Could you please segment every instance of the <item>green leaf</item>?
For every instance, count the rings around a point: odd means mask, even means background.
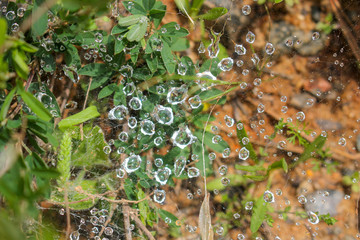
[[[112,28],[111,33],[112,35],[119,34],[127,31],[128,29],[127,27],[123,27],[118,25],[116,25]]]
[[[257,232],[265,218],[267,211],[267,203],[265,203],[262,196],[255,202],[253,213],[252,214],[250,228],[253,233]]]
[[[100,115],[95,106],[91,106],[78,113],[64,119],[60,121],[58,125],[61,130],[63,130],[70,127],[84,122],[96,117],[100,116]]]
[[[220,191],[225,189],[230,186],[231,187],[240,186],[244,184],[247,181],[245,177],[244,179],[244,176],[237,174],[230,174],[223,177],[227,177],[230,181],[229,185],[226,186],[222,183],[221,178],[217,178],[208,182],[207,185],[207,190],[210,191],[214,191],[215,189]]]
[[[4,18],[0,18],[0,46],[2,46],[5,41],[6,38],[7,24],[6,20]]]
[[[66,49],[65,54],[65,62],[67,66],[74,66],[78,68],[81,67],[81,60],[79,55],[78,52],[77,48],[73,45],[69,43],[68,43],[66,44],[65,45]]]
[[[207,13],[197,16],[197,18],[205,20],[214,20],[226,14],[229,11],[226,8],[222,7],[218,7],[210,9]]]
[[[129,26],[133,25],[137,23],[143,18],[144,18],[144,16],[139,14],[135,14],[137,15],[126,16],[128,17],[120,18],[118,20],[118,25],[123,27],[125,26]]]
[[[111,95],[115,91],[119,88],[118,87],[115,83],[111,84],[110,84],[105,87],[100,91],[98,95],[98,99],[101,99]]]
[[[48,14],[46,10],[40,17],[37,21],[33,21],[32,28],[32,34],[35,38],[44,34],[47,29],[48,25]],[[35,0],[34,3],[34,7],[32,13],[32,19],[35,20],[38,16],[33,15],[38,11],[40,7],[45,1],[46,0]]]
[[[172,51],[183,51],[187,50],[190,46],[189,40],[188,40],[185,38],[179,38],[177,39],[172,43],[171,48]]]
[[[238,165],[235,165],[235,169],[249,172],[264,171],[267,169],[261,166],[256,165],[252,166],[248,166],[240,165],[236,164]]]
[[[25,62],[26,58],[25,54],[22,52],[21,52],[16,48],[12,50],[12,58],[16,72],[22,79],[26,79],[27,78],[29,73],[29,69],[27,63]]]
[[[174,57],[170,48],[168,44],[164,41],[163,42],[163,46],[161,50],[161,56],[164,64],[168,72],[171,74],[175,72],[176,65],[174,61]]]
[[[11,103],[17,89],[15,86],[8,94],[5,99],[1,107],[0,114],[0,122],[4,120],[5,119],[8,112],[9,107]]]
[[[204,146],[205,146],[219,153],[222,153],[225,149],[229,147],[229,146],[226,141],[222,140],[217,144],[213,143],[212,139],[217,135],[214,134],[209,132],[205,132],[204,139]],[[203,135],[203,133],[199,131],[195,131],[194,134],[200,141],[202,141]]]
[[[130,29],[126,36],[127,38],[130,42],[134,41],[139,42],[144,36],[146,32],[148,24],[148,23],[146,18],[146,21],[141,22],[130,27],[129,29]]]
[[[159,209],[158,210],[159,214],[161,218],[165,221],[166,218],[168,218],[172,221],[169,224],[169,226],[178,228],[180,226],[176,224],[176,221],[179,219],[171,213],[165,210]]]
[[[154,0],[142,0],[142,4],[146,11],[150,11],[153,7],[156,1]]]
[[[90,63],[81,68],[78,72],[78,74],[83,75],[95,77],[96,76],[100,76],[108,72],[108,69],[107,69],[105,64],[99,63]]]
[[[195,165],[200,171],[200,173],[203,177],[204,173],[203,154],[201,142],[199,141],[195,142],[197,143],[192,144],[192,150],[193,154],[195,154],[199,157],[199,161],[196,162]],[[206,172],[206,176],[207,176],[213,173],[213,168],[211,162],[209,158],[209,153],[207,149],[204,149],[204,156]],[[204,148],[206,146],[205,144]]]
[[[163,33],[160,29],[158,32],[158,33],[160,36],[175,37],[184,37],[188,35],[189,33],[187,29],[183,28],[181,28],[177,30],[176,27],[177,23],[175,22],[171,22],[161,26],[161,29],[166,29],[166,32]]]
[[[31,110],[41,119],[45,121],[50,121],[52,118],[52,116],[42,103],[37,100],[32,94],[24,90],[21,84],[23,84],[19,81],[17,85],[18,87],[18,92],[20,95],[22,99]]]
[[[103,132],[99,126],[95,126],[92,130],[90,127],[84,128],[84,138],[83,140],[73,153],[72,158],[72,165],[80,167],[92,167],[98,165],[110,166],[109,156],[104,152],[104,147],[108,146],[105,140]],[[77,135],[80,135],[80,131],[77,127]]]
[[[242,147],[247,147],[245,148],[249,151],[250,157],[251,159],[255,161],[255,163],[258,163],[259,161],[257,157],[257,155],[253,148],[253,147],[250,141],[249,142],[248,144],[244,145],[241,140],[245,137],[248,138],[248,136],[246,132],[244,125],[240,131],[237,127],[237,135],[239,142]],[[237,124],[242,124],[240,120]]]
[[[325,143],[327,138],[320,135],[314,140],[314,141],[306,146],[304,151],[299,158],[298,161],[295,162],[290,165],[290,168],[292,168],[296,166],[296,165],[305,161],[311,158],[312,157],[312,153],[322,149]]]

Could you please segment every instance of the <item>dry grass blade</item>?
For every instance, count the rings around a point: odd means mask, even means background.
[[[214,239],[214,235],[213,230],[211,223],[211,217],[210,212],[209,199],[210,195],[209,194],[205,194],[205,197],[201,206],[199,216],[199,226],[201,237],[202,240],[212,240]]]

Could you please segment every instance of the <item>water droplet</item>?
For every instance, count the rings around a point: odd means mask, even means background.
[[[163,47],[163,42],[159,39],[157,38],[153,38],[151,41],[151,45],[153,50],[156,51],[160,52],[161,51]]]
[[[21,18],[22,17],[24,16],[26,9],[22,7],[19,7],[17,11],[17,16]]]
[[[176,30],[180,30],[180,25],[179,24],[175,24],[175,28]]]
[[[305,120],[305,113],[301,111],[302,112],[297,112],[296,115],[297,120],[300,121],[300,122]]]
[[[190,105],[190,106],[192,109],[196,109],[201,106],[202,102],[199,96],[197,95],[194,96],[188,99],[188,101]]]
[[[80,234],[78,231],[73,231],[70,235],[70,240],[79,240]]]
[[[194,167],[190,167],[189,169],[188,167],[188,177],[190,178],[194,178],[199,176],[200,174],[200,170],[198,168]]]
[[[200,44],[198,48],[199,55],[200,54],[205,53],[206,49],[203,42],[200,42]]]
[[[246,202],[245,206],[245,210],[252,210],[253,206],[253,202],[251,201],[247,202]]]
[[[268,203],[272,203],[275,202],[275,198],[273,193],[270,191],[266,190],[263,195],[263,197],[264,201]]]
[[[341,146],[345,146],[346,144],[346,139],[343,137],[339,139],[338,144]]]
[[[244,5],[242,8],[242,13],[246,16],[250,14],[251,12],[251,6],[249,5]]]
[[[265,48],[265,50],[268,55],[272,55],[275,51],[275,48],[272,43],[266,43]]]
[[[159,169],[155,174],[155,180],[161,184],[161,185],[165,185],[169,178],[171,174],[171,170],[167,167],[166,167],[162,169]]]
[[[163,203],[166,197],[166,192],[164,190],[160,190],[156,189],[154,192],[153,198],[155,202],[160,203],[160,204]]]
[[[300,195],[298,198],[298,202],[301,204],[306,204],[307,203],[307,199],[304,195]]]
[[[111,147],[109,146],[105,146],[103,149],[104,153],[106,154],[110,154],[111,152]]]
[[[137,97],[133,97],[129,102],[129,107],[134,110],[140,110],[142,108],[142,104],[141,100]]]
[[[173,115],[173,110],[169,107],[165,107],[161,105],[157,105],[154,110],[154,116],[157,121],[161,124],[170,125],[173,123],[174,116]]]
[[[280,102],[286,102],[287,101],[287,97],[285,96],[281,96],[280,100],[282,101]]]
[[[113,229],[110,227],[106,227],[104,230],[105,235],[110,236],[113,234]]]
[[[218,68],[219,68],[223,71],[230,71],[232,69],[233,65],[233,59],[229,57],[227,58],[223,58],[218,64]]]
[[[282,149],[286,148],[286,144],[287,145],[285,141],[280,141],[278,144],[278,148],[281,149]]]
[[[172,136],[171,138],[173,142],[174,145],[182,149],[183,149],[194,141],[194,139],[195,139],[190,130],[187,125],[186,127],[179,127],[179,130],[175,131]]]
[[[141,124],[141,132],[145,135],[147,135],[152,136],[155,132],[155,124],[151,121],[146,119],[146,120],[141,121],[140,126]]]
[[[128,114],[128,108],[126,106],[122,105],[117,105],[119,106],[116,106],[112,109],[109,111],[108,118],[112,120],[123,120]]]
[[[250,31],[248,31],[248,33],[246,35],[246,41],[251,44],[254,43],[255,39],[256,38],[254,33]]]
[[[248,159],[249,155],[249,150],[246,150],[248,149],[244,147],[240,149],[239,153],[239,157],[241,160],[245,160]]]
[[[319,219],[316,213],[315,213],[311,211],[309,211],[308,214],[308,222],[312,224],[314,224],[314,225],[319,223]]]
[[[103,36],[100,32],[96,32],[98,33],[95,33],[95,42],[100,43],[103,41]]]
[[[253,84],[254,82],[254,86],[260,86],[260,85],[262,81],[260,78],[255,78]]]
[[[265,110],[265,106],[261,103],[260,103],[257,108],[258,113],[263,113]]]
[[[222,153],[223,158],[228,158],[229,157],[231,152],[230,148],[225,148]]]
[[[18,32],[20,28],[18,23],[13,23],[11,26],[11,31],[15,33],[16,32]]]
[[[225,186],[228,186],[230,183],[230,179],[226,177],[224,177],[221,179],[221,183]]]
[[[177,158],[174,164],[174,175],[177,177],[179,177],[183,171],[186,165],[186,161],[185,157],[181,156],[182,157]]]
[[[178,62],[178,67],[177,71],[179,75],[183,75],[183,76],[185,75],[187,71],[187,67],[184,63],[180,62],[179,64]]]
[[[242,67],[244,64],[244,62],[242,60],[238,60],[237,62],[236,60],[236,64],[238,67]]]
[[[138,155],[132,155],[124,160],[124,168],[127,173],[130,173],[135,171],[139,169],[140,167],[141,161],[142,161],[140,156]]]
[[[226,165],[221,165],[218,170],[220,175],[226,175],[228,168]]]
[[[118,135],[118,139],[123,142],[127,142],[129,137],[127,132],[122,132]]]
[[[131,78],[133,74],[133,68],[129,65],[123,65],[119,70],[120,74],[125,78]]]
[[[207,47],[208,53],[210,58],[216,58],[218,55],[220,51],[219,44],[221,36],[221,34],[219,33],[211,32],[214,34],[210,34],[211,42],[211,44]]]
[[[14,20],[16,16],[15,12],[13,11],[8,11],[6,14],[6,19],[10,21]]]
[[[288,39],[285,41],[285,45],[288,47],[292,47],[293,45],[293,40],[292,39]]]
[[[65,209],[61,208],[59,211],[60,216],[61,215],[64,215],[65,213]]]
[[[234,49],[237,54],[240,55],[245,55],[247,51],[245,47],[241,44],[236,44],[235,47],[235,49]]]
[[[321,37],[320,36],[319,32],[314,32],[312,35],[312,40],[317,40]]]
[[[123,178],[125,175],[125,170],[123,168],[120,168],[116,169],[116,176],[119,178]]]
[[[183,103],[187,97],[187,92],[188,90],[186,85],[184,83],[183,85],[179,87],[175,87],[171,88],[167,95],[167,100],[170,104],[175,105]]]
[[[161,167],[163,164],[163,160],[160,158],[156,158],[154,161],[155,166],[157,167]]]
[[[245,238],[246,237],[242,234],[238,234],[237,236],[237,240],[244,240]]]
[[[131,96],[134,92],[136,88],[134,83],[132,81],[131,83],[127,83],[123,88],[123,91],[127,96]]]
[[[128,124],[129,128],[133,129],[134,128],[137,126],[137,119],[134,117],[130,117],[128,120]]]

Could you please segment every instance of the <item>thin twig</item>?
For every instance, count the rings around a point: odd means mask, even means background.
[[[66,212],[66,225],[67,223],[66,232],[66,238],[67,240],[70,234],[71,229],[70,216],[70,211],[68,199],[68,192],[66,187],[64,190],[64,196]]]
[[[151,233],[141,221],[134,213],[131,213],[131,217],[133,221],[134,220],[136,224],[145,234],[148,238],[148,239],[152,240],[156,240],[155,239]]]
[[[89,94],[92,81],[92,78],[90,78],[90,79],[86,95],[83,107],[82,111],[83,110],[87,107],[86,106]],[[80,124],[81,142],[82,140],[83,142],[83,123]]]
[[[132,240],[132,236],[130,228],[130,206],[129,208],[128,204],[124,204],[123,207],[124,226],[125,230],[125,234],[126,240]]]

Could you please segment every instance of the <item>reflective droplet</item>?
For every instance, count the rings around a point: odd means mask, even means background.
[[[211,43],[208,47],[208,53],[210,58],[216,58],[218,55],[220,51],[219,45],[221,34],[219,33],[211,32],[214,34],[210,34],[211,42]]]
[[[163,203],[166,197],[166,192],[164,190],[160,190],[156,189],[154,192],[153,198],[155,202],[160,203],[160,204]]]
[[[189,169],[188,167],[188,177],[190,178],[194,178],[199,176],[200,174],[200,170],[198,168],[194,167],[190,167]]]
[[[132,81],[131,83],[127,83],[123,88],[123,91],[127,96],[131,96],[134,92],[136,88],[134,83]]]
[[[126,172],[125,171],[123,168],[119,168],[117,169],[116,170],[116,176],[119,178],[123,178],[124,177]]]
[[[183,149],[187,146],[193,142],[194,138],[190,130],[187,126],[183,127],[180,127],[179,130],[174,132],[171,138],[175,146],[179,147],[179,148]]]
[[[231,152],[230,148],[225,148],[222,153],[223,158],[228,158],[229,157]]]
[[[200,44],[198,48],[199,55],[200,54],[205,53],[206,49],[203,42],[200,42]]]
[[[163,43],[162,40],[161,40],[157,38],[153,38],[151,41],[151,45],[153,50],[159,52],[161,51],[163,47]]]
[[[242,13],[247,16],[248,15],[251,13],[251,6],[249,5],[244,5],[242,8]]]
[[[320,36],[319,32],[314,32],[312,35],[312,40],[317,40],[321,37]]]
[[[275,198],[273,193],[270,191],[266,190],[263,195],[263,197],[264,201],[268,203],[272,203],[275,202]]]
[[[128,124],[129,128],[133,129],[134,128],[137,126],[137,119],[134,117],[130,117],[128,120]]]
[[[234,119],[227,115],[226,114],[224,118],[226,126],[231,127],[234,125],[235,121]]]
[[[11,26],[11,31],[14,33],[19,31],[20,27],[18,23],[13,23]]]
[[[232,69],[233,65],[233,59],[229,57],[227,58],[223,58],[218,64],[218,68],[219,68],[223,71],[230,71]]]
[[[108,118],[112,120],[123,120],[128,114],[128,108],[126,106],[122,105],[117,105],[119,106],[116,106],[112,109],[109,111]]]
[[[319,223],[319,219],[316,213],[315,213],[311,211],[309,211],[308,214],[308,222],[312,224],[314,224],[314,225]]]
[[[171,174],[171,170],[167,167],[166,167],[162,169],[159,169],[155,174],[155,180],[161,184],[161,185],[165,185],[169,178]]]
[[[245,206],[245,210],[252,210],[253,206],[253,202],[251,201],[247,202],[246,202]]]
[[[263,113],[265,110],[265,106],[261,103],[260,103],[257,108],[258,113]]]
[[[154,110],[154,116],[157,121],[161,124],[170,125],[173,123],[174,116],[173,115],[173,110],[169,107],[165,107],[161,105],[157,105]]]
[[[163,160],[160,158],[156,158],[154,161],[155,166],[157,167],[161,167],[163,164]]]
[[[78,231],[73,231],[70,235],[70,240],[79,240],[80,234]]]
[[[346,139],[342,137],[342,138],[339,139],[338,144],[341,146],[345,146],[346,144]]]
[[[15,12],[13,11],[8,11],[6,14],[6,19],[10,21],[14,20],[16,16]]]
[[[307,199],[304,195],[300,195],[298,198],[298,202],[301,204],[306,204],[307,203]]]
[[[139,169],[140,167],[141,161],[142,161],[140,156],[138,155],[132,155],[124,160],[124,168],[127,173],[130,173],[135,171]]]
[[[145,135],[147,135],[152,136],[155,132],[155,124],[151,121],[146,119],[146,120],[141,121],[140,126],[141,124],[141,132]]]
[[[248,31],[248,33],[246,35],[246,42],[250,43],[250,44],[254,43],[255,39],[256,38],[254,33],[250,31]]]
[[[230,179],[226,177],[224,177],[221,179],[221,183],[225,186],[228,186],[230,183]]]
[[[194,96],[189,98],[188,101],[190,105],[190,106],[192,109],[196,109],[201,106],[202,102],[199,96],[197,95]]]
[[[141,100],[137,97],[133,97],[129,102],[129,107],[134,110],[140,110],[142,108],[142,104]]]
[[[304,121],[305,119],[305,113],[301,111],[302,112],[297,112],[296,115],[297,120],[300,121]]]
[[[226,165],[221,165],[218,170],[220,175],[226,175],[228,168]]]
[[[187,67],[184,63],[180,62],[178,65],[178,67],[177,71],[179,75],[185,75],[187,71]]]
[[[239,55],[245,55],[247,51],[245,47],[241,44],[236,44],[235,47],[235,52]]]
[[[240,149],[239,153],[239,157],[241,160],[245,160],[248,159],[249,155],[249,150],[246,150],[248,149],[244,147]]]
[[[275,48],[272,43],[266,43],[265,48],[265,50],[268,55],[272,55],[275,51]]]
[[[187,92],[188,90],[186,85],[184,83],[183,85],[179,87],[175,87],[171,88],[167,95],[167,100],[170,104],[175,105],[183,103],[187,97]]]
[[[26,9],[22,7],[19,7],[17,11],[17,16],[21,18],[22,17],[24,16]]]
[[[185,157],[181,156],[182,157],[177,158],[174,164],[174,175],[177,177],[179,177],[183,171],[186,165],[186,161]]]

